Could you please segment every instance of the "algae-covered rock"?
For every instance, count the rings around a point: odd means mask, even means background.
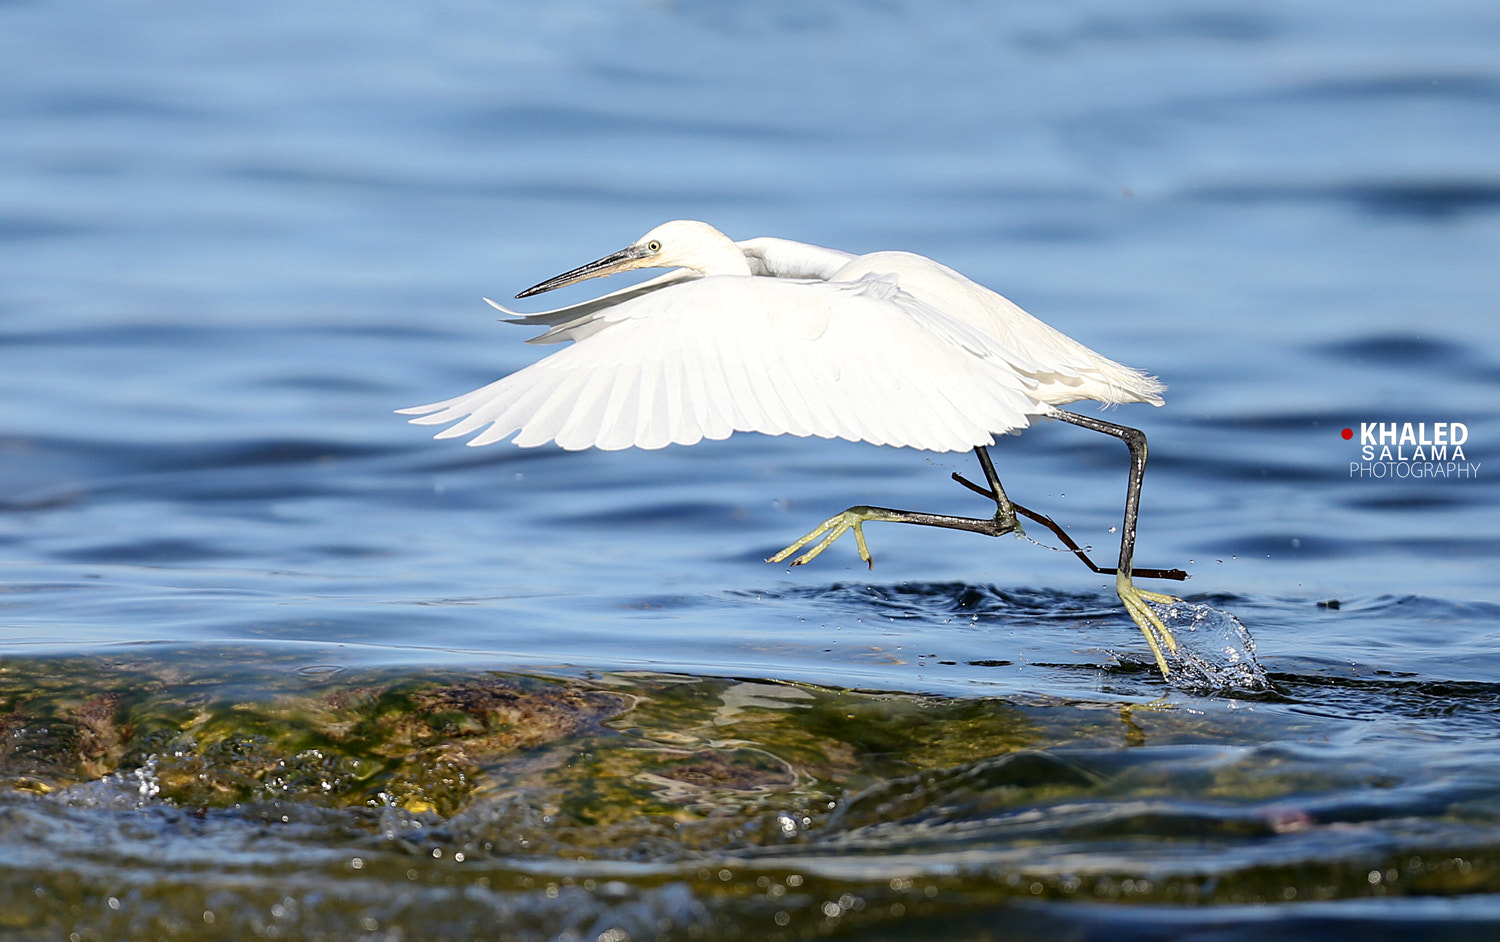
[[[1403,781],[1381,755],[1330,766],[1314,743],[1331,728],[1326,716],[1207,702],[1148,704],[1011,695],[958,698],[889,691],[855,691],[760,679],[633,673],[569,676],[459,670],[389,671],[312,666],[271,649],[194,650],[189,663],[169,656],[8,659],[0,668],[0,933],[21,938],[175,939],[324,938],[561,939],[787,939],[853,936],[1015,938],[1067,933],[1019,919],[1038,900],[1182,907],[1500,892],[1491,789],[1433,790],[1419,769]],[[1399,687],[1413,716],[1451,696]]]
[[[0,758],[0,784],[43,793],[110,773],[149,766],[161,798],[189,806],[215,806],[276,798],[315,801],[329,805],[397,804],[419,810],[451,813],[465,802],[487,763],[589,730],[625,709],[626,699],[578,680],[552,680],[516,675],[394,674],[291,680],[267,670],[253,691],[245,682],[255,666],[237,662],[221,683],[179,682],[170,669],[107,659],[61,658],[9,663],[0,679],[6,711],[0,722],[5,735]]]

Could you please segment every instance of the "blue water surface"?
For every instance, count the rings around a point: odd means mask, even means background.
[[[846,544],[795,570],[762,561],[829,514],[855,503],[983,515],[984,503],[948,479],[977,473],[970,457],[758,434],[652,452],[582,453],[436,442],[392,412],[475,388],[542,355],[484,304],[616,249],[668,218],[703,218],[735,238],[776,235],[860,252],[906,248],[950,264],[1112,358],[1159,375],[1169,386],[1165,408],[1123,407],[1105,417],[1144,428],[1151,442],[1137,563],[1192,571],[1182,592],[1238,614],[1281,683],[1377,675],[1500,691],[1500,463],[1500,265],[1500,8],[1479,2],[928,4],[905,2],[281,3],[248,5],[14,2],[0,5],[0,658],[139,645],[300,644],[319,662],[567,671],[644,669],[964,696],[1171,696],[1106,578],[1027,540],[871,524],[872,570]],[[1117,440],[1047,422],[992,449],[1011,496],[1060,520],[1103,563],[1117,544],[1126,455]],[[1465,476],[1359,476],[1362,424],[1464,424]],[[1489,752],[1500,724],[1435,728],[1425,721],[1400,740],[1398,778],[1458,749],[1500,795]],[[1395,717],[1387,702],[1331,704],[1307,694],[1246,709]],[[596,293],[593,282],[556,294],[559,303]]]

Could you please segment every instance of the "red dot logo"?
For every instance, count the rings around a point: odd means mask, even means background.
[[[1343,439],[1347,440],[1351,440],[1353,436],[1353,432],[1351,428],[1346,428],[1341,432]]]

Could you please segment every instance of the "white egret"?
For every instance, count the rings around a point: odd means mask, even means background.
[[[528,343],[573,344],[487,386],[442,402],[400,410],[419,424],[451,424],[437,439],[477,433],[467,444],[483,445],[511,437],[522,447],[554,441],[564,449],[658,448],[727,437],[735,430],[847,439],[937,451],[975,450],[989,487],[954,478],[996,502],[991,518],[970,518],[860,506],[836,515],[767,561],[780,562],[817,540],[793,565],[807,563],[852,528],[861,558],[871,562],[861,524],[889,520],[997,535],[1018,530],[1017,506],[1005,496],[986,449],[1000,434],[1020,432],[1037,419],[1056,419],[1121,438],[1131,457],[1118,569],[1100,569],[1070,539],[1067,544],[1096,572],[1116,575],[1117,593],[1146,638],[1164,675],[1177,642],[1148,603],[1175,599],[1135,587],[1132,576],[1185,578],[1179,570],[1131,570],[1140,488],[1148,451],[1141,431],[1059,409],[1080,400],[1161,405],[1163,386],[1156,378],[1109,360],[1025,312],[1006,298],[923,256],[890,250],[861,256],[781,239],[761,238],[735,242],[702,221],[673,221],[654,228],[629,247],[526,289],[519,299],[591,278],[643,267],[676,270],[590,301],[525,316],[488,302],[522,325],[548,328]],[[1049,519],[1020,507],[1021,512],[1066,537]]]

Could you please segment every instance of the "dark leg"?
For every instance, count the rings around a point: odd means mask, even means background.
[[[1116,576],[1118,593],[1128,612],[1143,632],[1165,677],[1169,672],[1164,651],[1176,652],[1176,640],[1147,602],[1172,603],[1176,598],[1135,588],[1132,579],[1132,564],[1141,489],[1147,456],[1146,436],[1140,430],[1060,410],[1055,415],[1060,420],[1121,439],[1129,449],[1131,460],[1124,514],[1119,561]]]
[[[1131,461],[1125,507],[1118,573],[1130,577],[1136,533],[1140,494],[1147,455],[1147,443],[1145,435],[1140,430],[1060,410],[1055,416],[1060,420],[1119,438],[1126,444],[1131,456]]]
[[[996,501],[997,509],[996,519],[1010,520],[1014,528],[1019,526],[1016,518],[1015,505],[1009,500],[1002,487],[986,447],[978,446],[974,450],[984,473],[991,492],[989,496]]]
[[[822,537],[810,550],[792,561],[791,565],[802,565],[812,560],[847,531],[853,530],[860,556],[870,567],[874,566],[862,532],[862,524],[868,521],[893,522],[955,529],[995,536],[1017,531],[1019,527],[1014,506],[1005,495],[986,449],[980,445],[975,452],[991,486],[990,497],[995,500],[997,509],[993,518],[973,518],[863,506],[851,507],[827,520],[795,542],[770,558],[766,562],[782,562],[811,542]]]
[[[1106,575],[1116,575],[1119,569],[1098,566],[1061,526],[1052,519],[1018,504],[1012,503],[1015,512],[1046,527],[1093,572]],[[1133,578],[1155,578],[1185,581],[1190,575],[1182,569],[1144,569],[1132,566]],[[951,475],[954,480],[980,495],[990,499],[995,499],[994,491],[976,484],[956,472]]]
[[[812,548],[792,561],[791,565],[807,564],[847,531],[853,530],[860,556],[871,568],[874,564],[863,535],[862,524],[867,521],[894,522],[962,530],[992,536],[1019,531],[1018,512],[1049,527],[1095,572],[1116,575],[1117,591],[1129,614],[1143,632],[1164,676],[1170,674],[1165,652],[1176,652],[1176,640],[1147,602],[1169,604],[1177,599],[1134,587],[1132,564],[1141,487],[1147,455],[1146,435],[1136,429],[1060,410],[1055,413],[1057,419],[1119,438],[1129,447],[1131,461],[1118,569],[1112,570],[1098,568],[1058,525],[1046,517],[1013,503],[1004,492],[987,451],[983,446],[974,449],[990,488],[984,489],[955,473],[954,479],[996,502],[996,514],[991,518],[970,518],[865,506],[851,507],[829,519],[766,561],[781,562],[817,539]],[[1142,570],[1138,575],[1183,580],[1187,574],[1179,570]]]

